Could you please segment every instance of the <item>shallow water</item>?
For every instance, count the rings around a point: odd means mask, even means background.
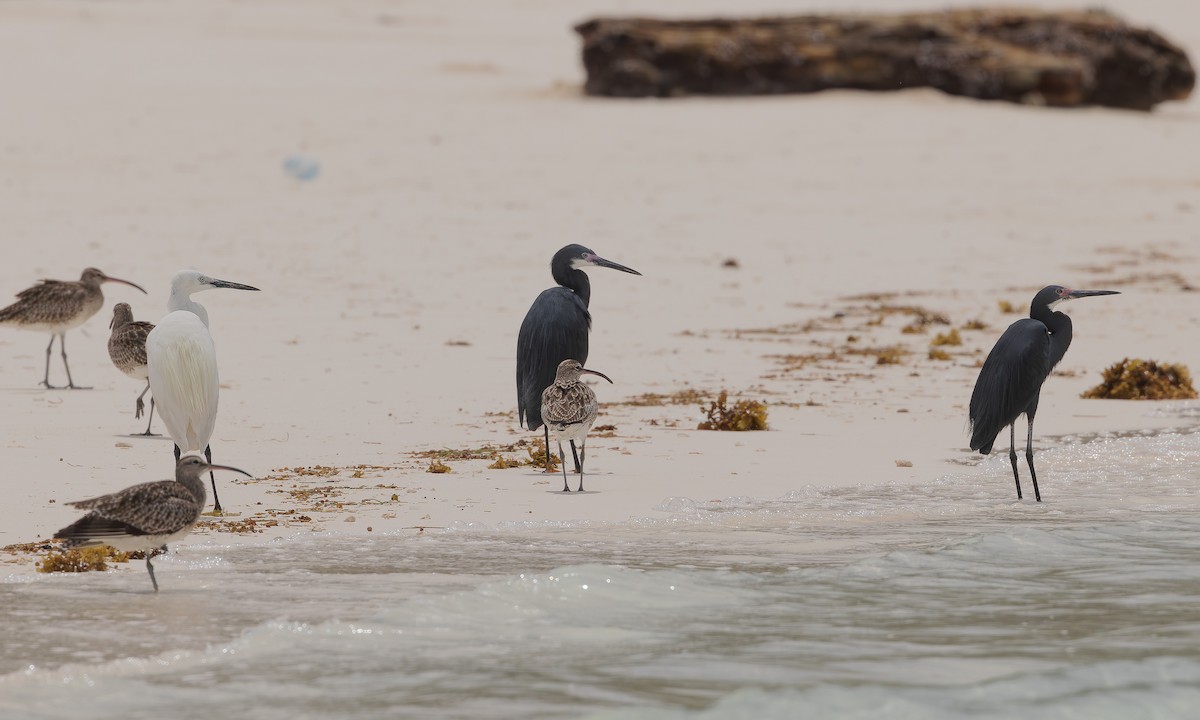
[[[1200,702],[1200,434],[1188,431],[1118,437],[1068,438],[1038,455],[1045,503],[1015,502],[1003,454],[921,486],[886,484],[830,491],[803,486],[780,499],[731,498],[718,504],[668,498],[655,519],[617,525],[464,527],[425,536],[301,537],[251,545],[187,544],[155,564],[164,592],[154,596],[143,572],[54,576],[12,576],[0,584],[0,718],[58,718],[81,713],[128,718],[254,717],[267,719],[437,717],[765,718],[816,717],[1187,717]]]

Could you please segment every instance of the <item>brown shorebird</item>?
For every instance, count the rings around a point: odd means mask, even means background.
[[[568,483],[562,442],[567,439],[573,447],[575,441],[579,440],[579,465],[580,479],[578,491],[583,492],[583,470],[586,435],[598,415],[598,405],[594,392],[579,380],[582,374],[591,374],[599,376],[612,383],[611,379],[602,373],[584,368],[578,360],[566,359],[559,364],[554,382],[543,391],[541,398],[541,416],[558,443],[560,460],[563,468],[564,492],[570,492]]]
[[[140,418],[144,411],[144,403],[143,398],[150,389],[147,364],[146,339],[149,333],[155,327],[153,323],[134,320],[130,304],[118,302],[113,309],[113,318],[109,325],[112,331],[108,343],[108,352],[113,363],[117,368],[130,377],[147,381],[145,388],[136,400],[135,419]],[[152,395],[148,424],[145,432],[139,435],[152,436],[151,427],[155,404]]]
[[[158,588],[151,559],[167,551],[167,543],[183,538],[192,530],[206,505],[206,492],[201,477],[204,472],[217,469],[233,471],[249,476],[245,471],[228,466],[212,465],[195,455],[185,455],[177,463],[174,480],[165,480],[134,485],[118,492],[87,500],[66,504],[91,511],[78,521],[58,531],[53,537],[66,540],[66,548],[107,545],[124,552],[141,551],[146,552],[146,565],[156,593]]]
[[[83,272],[79,281],[44,280],[39,284],[17,293],[18,302],[0,310],[0,324],[28,330],[51,332],[51,339],[46,351],[46,365],[44,379],[40,384],[49,389],[57,389],[49,383],[50,356],[55,337],[59,337],[61,354],[68,379],[67,389],[86,389],[73,384],[65,350],[65,332],[82,324],[98,312],[104,303],[101,284],[110,281],[129,285],[145,293],[144,289],[132,282],[108,276],[97,268],[87,268]]]

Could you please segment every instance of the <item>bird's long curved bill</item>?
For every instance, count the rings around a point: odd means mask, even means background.
[[[211,283],[213,287],[218,288],[233,289],[251,291],[260,291],[259,288],[239,283],[215,279],[213,279]]]
[[[1072,298],[1072,299],[1085,297],[1111,295],[1120,294],[1120,291],[1102,290],[1072,290],[1068,297]]]
[[[230,466],[214,464],[208,464],[204,472],[215,470],[222,470],[236,472],[252,478],[255,476],[243,470]]]
[[[145,294],[149,294],[145,289],[133,282],[122,279],[109,276],[105,276],[105,280],[109,282],[114,282],[128,285],[137,289],[141,291]]]
[[[580,369],[581,374],[590,374],[598,376],[603,378],[612,384],[614,383],[608,376],[598,371],[587,369]]]
[[[594,255],[588,258],[593,265],[612,269],[641,276],[641,273],[633,269]]]

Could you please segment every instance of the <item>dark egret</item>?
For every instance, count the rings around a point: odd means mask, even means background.
[[[1010,457],[1019,500],[1022,496],[1015,442],[1015,422],[1022,414],[1026,415],[1028,428],[1026,456],[1037,502],[1041,501],[1033,460],[1032,442],[1034,417],[1038,407],[1041,387],[1053,369],[1063,358],[1072,340],[1072,322],[1068,316],[1054,309],[1061,303],[1075,298],[1120,294],[1115,291],[1101,290],[1097,291],[1075,290],[1053,284],[1038,292],[1032,301],[1029,318],[1018,320],[1008,327],[984,361],[971,398],[969,411],[971,434],[970,448],[985,455],[989,454],[1000,431],[1007,425],[1010,429]]]
[[[642,273],[600,257],[590,249],[577,244],[563,246],[551,260],[551,272],[558,286],[543,291],[535,300],[524,319],[518,335],[516,376],[519,418],[532,432],[543,426],[542,407],[542,392],[554,382],[559,365],[565,360],[572,359],[584,365],[588,356],[588,335],[591,323],[589,308],[591,288],[588,276],[581,267],[603,267],[637,275]],[[547,458],[547,471],[550,471],[549,427],[545,431]],[[577,472],[582,470],[573,440],[571,446]]]

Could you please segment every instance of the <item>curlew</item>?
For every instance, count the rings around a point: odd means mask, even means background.
[[[611,379],[602,373],[584,368],[578,360],[566,359],[559,364],[554,382],[544,389],[541,395],[541,414],[549,433],[554,436],[558,444],[564,479],[564,492],[571,492],[568,485],[564,453],[562,443],[568,440],[574,450],[575,441],[579,440],[578,459],[578,469],[580,476],[578,491],[583,492],[583,468],[585,460],[585,450],[586,436],[598,414],[598,404],[594,392],[580,380],[582,374],[597,375],[612,383]]]
[[[57,389],[62,386],[52,386],[49,382],[50,357],[55,337],[59,338],[61,355],[68,380],[67,389],[90,389],[73,384],[65,349],[65,333],[87,321],[100,310],[104,303],[101,285],[105,282],[115,282],[128,285],[146,293],[143,288],[129,281],[108,276],[97,268],[86,268],[78,281],[45,280],[17,294],[18,301],[0,310],[0,324],[27,330],[48,332],[52,335],[47,349],[44,379],[40,384],[49,389]]]
[[[135,419],[141,417],[144,411],[144,403],[143,398],[150,389],[146,350],[146,337],[155,327],[153,323],[134,320],[131,307],[128,303],[117,303],[113,309],[113,316],[110,326],[112,332],[108,341],[108,352],[113,363],[120,371],[133,378],[147,382],[135,405]],[[155,403],[152,395],[147,429],[139,435],[152,436],[151,428]]]

